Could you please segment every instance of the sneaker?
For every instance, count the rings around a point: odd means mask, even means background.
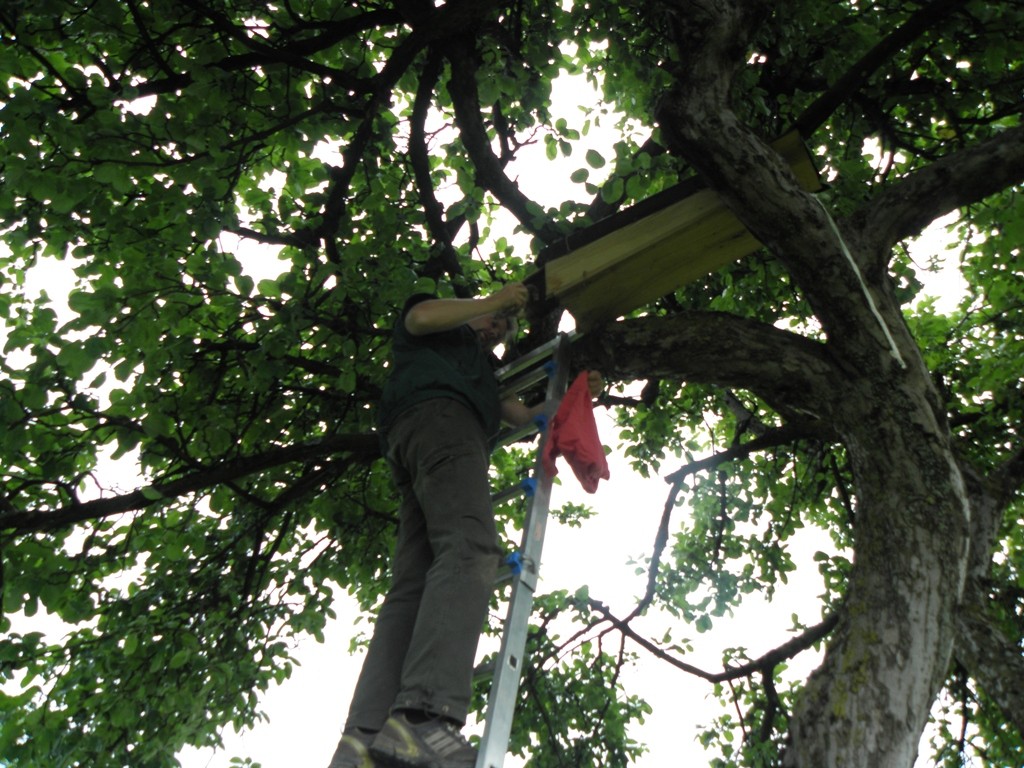
[[[433,718],[418,724],[411,723],[404,713],[396,713],[388,719],[370,747],[370,754],[391,768],[475,768],[478,752],[471,747],[455,724],[442,718]]]
[[[379,768],[379,764],[372,758],[368,748],[376,734],[356,731],[343,734],[328,768]]]

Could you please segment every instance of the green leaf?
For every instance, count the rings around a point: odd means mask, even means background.
[[[138,637],[134,634],[130,634],[125,637],[123,648],[123,653],[127,656],[132,656],[138,648]]]
[[[189,660],[192,654],[186,649],[180,649],[171,658],[168,664],[168,668],[172,670],[182,668]]]
[[[158,501],[165,498],[162,492],[154,486],[144,486],[139,489],[139,491],[144,498],[149,501]]]
[[[278,281],[269,279],[263,279],[258,282],[257,287],[259,295],[269,298],[280,298],[282,294]]]
[[[622,197],[624,190],[624,183],[621,177],[615,176],[610,179],[601,189],[601,197],[606,202],[612,203],[617,201]]]

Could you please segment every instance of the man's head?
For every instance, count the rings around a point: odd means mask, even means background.
[[[474,330],[481,345],[487,349],[493,349],[500,344],[508,344],[513,340],[518,330],[518,324],[516,318],[502,313],[497,313],[476,318],[467,324]]]

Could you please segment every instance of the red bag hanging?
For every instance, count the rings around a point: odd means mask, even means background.
[[[558,474],[555,460],[558,455],[563,455],[586,492],[595,493],[600,479],[610,479],[609,471],[605,455],[597,430],[586,370],[578,375],[563,398],[555,415],[548,426],[548,433],[542,456],[543,469],[550,478]]]

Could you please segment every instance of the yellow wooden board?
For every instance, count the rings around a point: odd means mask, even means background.
[[[549,262],[544,268],[546,297],[555,299],[573,314],[578,330],[584,330],[596,323],[617,317],[663,296],[756,250],[761,245],[725,206],[714,191],[704,189]],[[817,172],[799,136],[791,132],[773,144],[790,165],[802,186],[810,192],[821,188]]]

